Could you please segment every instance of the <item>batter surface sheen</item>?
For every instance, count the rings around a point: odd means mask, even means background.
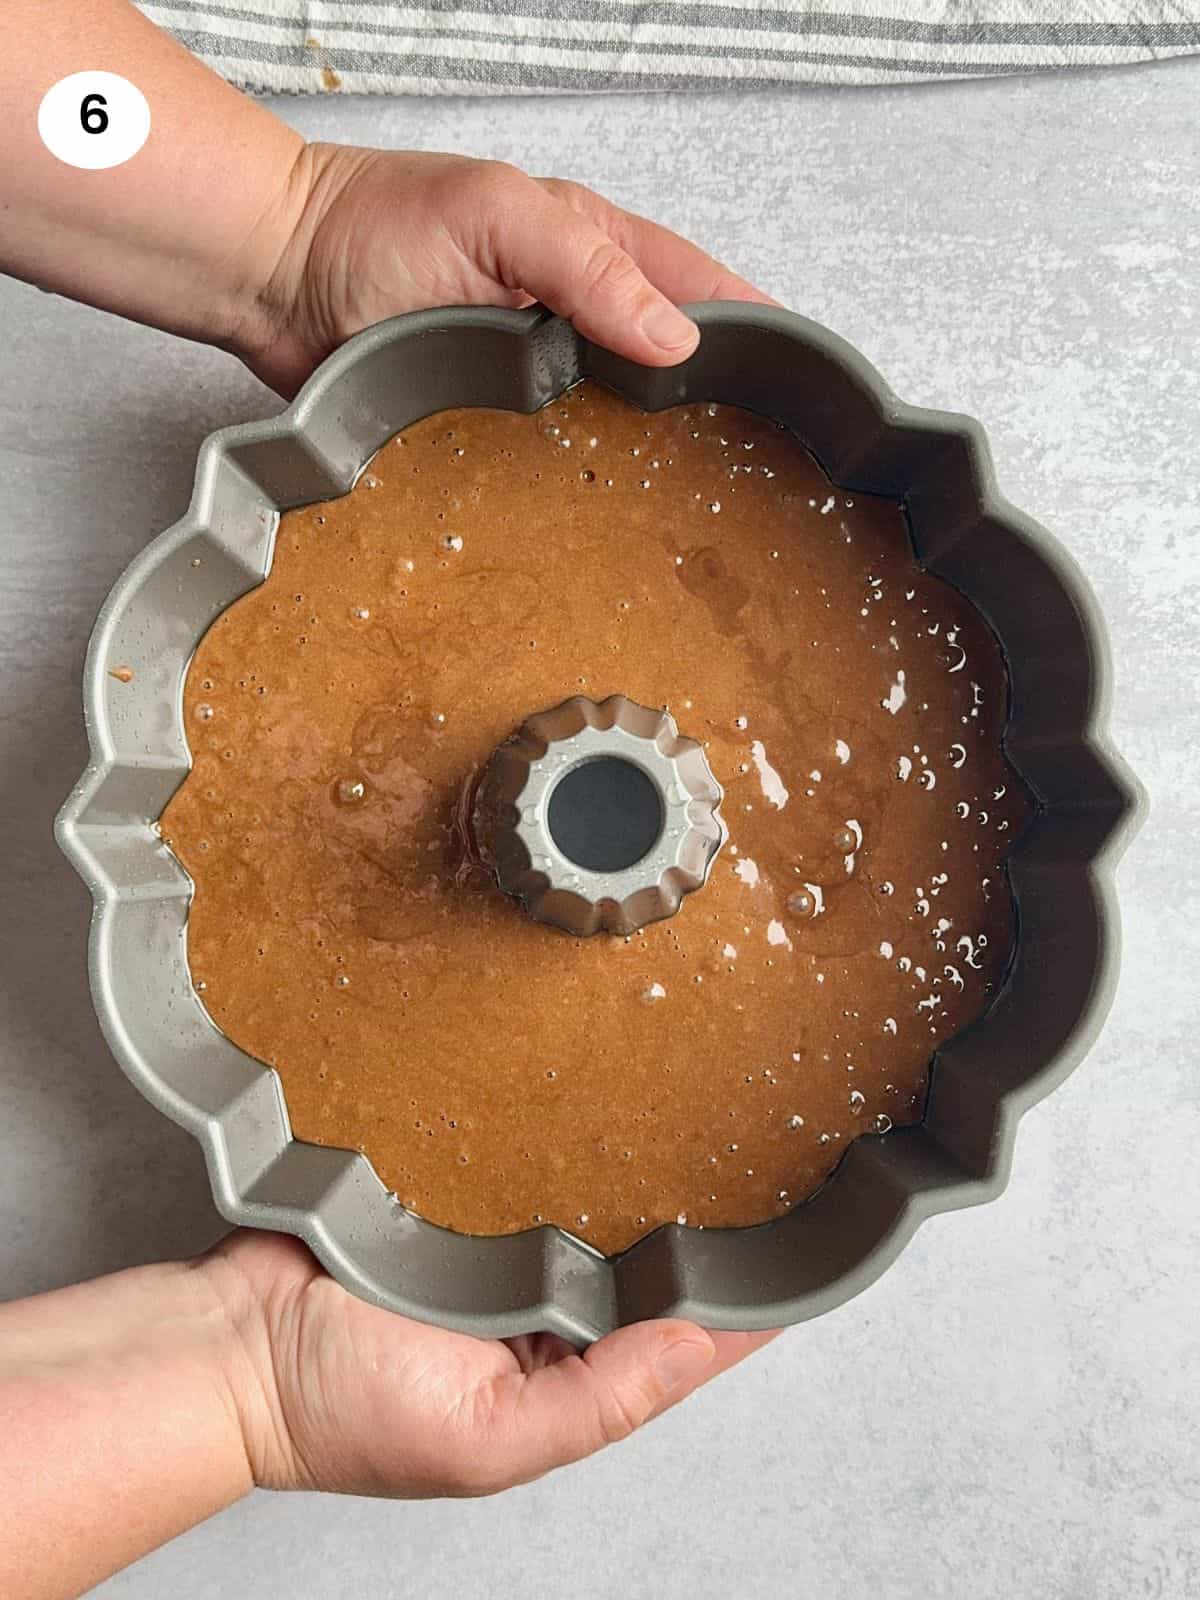
[[[192,975],[215,1022],[244,1049],[279,1070],[297,1138],[361,1150],[406,1207],[454,1230],[492,1235],[553,1222],[611,1254],[667,1220],[708,1227],[756,1222],[798,1203],[823,1181],[855,1137],[921,1118],[931,1050],[983,1010],[1006,970],[1014,925],[1002,860],[1030,805],[1000,751],[1006,680],[999,647],[980,617],[954,589],[916,568],[899,506],[833,488],[807,452],[776,424],[729,407],[693,405],[650,416],[586,382],[532,416],[485,410],[447,411],[413,426],[383,447],[350,495],[282,515],[270,577],[216,620],[193,659],[183,697],[194,767],[162,818],[163,834],[195,881],[187,938]],[[496,745],[529,715],[579,693],[669,707],[682,732],[705,742],[730,834],[705,887],[639,935],[578,940],[529,919],[480,868],[465,826],[472,787]]]

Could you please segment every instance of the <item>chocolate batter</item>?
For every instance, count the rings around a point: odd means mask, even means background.
[[[282,516],[270,577],[216,620],[192,662],[183,702],[195,765],[161,820],[164,834],[196,883],[188,930],[190,969],[214,1021],[247,1051],[279,1070],[297,1138],[361,1150],[407,1208],[455,1230],[493,1235],[552,1221],[611,1254],[668,1219],[703,1226],[755,1223],[811,1195],[855,1137],[921,1118],[931,1051],[980,1012],[1003,977],[1013,936],[1003,857],[1029,805],[999,749],[1006,685],[998,643],[957,591],[916,569],[898,505],[834,489],[805,450],[773,422],[713,404],[648,415],[586,383],[533,416],[482,410],[447,411],[410,428],[382,449],[350,495]],[[527,716],[577,693],[669,706],[682,731],[705,742],[731,835],[705,887],[640,935],[579,940],[531,920],[480,869],[464,830],[472,786],[496,745]]]

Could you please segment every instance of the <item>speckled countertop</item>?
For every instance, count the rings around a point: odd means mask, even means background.
[[[870,356],[906,400],[976,414],[989,428],[1002,487],[1065,540],[1089,573],[1110,619],[1117,670],[1114,736],[1151,791],[1153,813],[1120,870],[1125,902],[1125,973],[1109,1027],[1083,1068],[1023,1124],[1009,1192],[995,1205],[935,1220],[878,1285],[833,1315],[803,1328],[618,1450],[492,1502],[404,1504],[256,1496],[102,1587],[104,1597],[284,1596],[305,1600],[361,1593],[492,1600],[713,1597],[920,1600],[1181,1600],[1200,1591],[1200,1432],[1197,1428],[1200,1172],[1198,773],[1200,766],[1200,313],[1200,60],[1125,71],[896,89],[681,98],[392,103],[288,101],[283,112],[315,137],[485,153],[576,177],[693,235],[791,305],[834,327]],[[141,1260],[197,1250],[219,1233],[197,1146],[135,1096],[100,1041],[85,987],[86,894],[52,844],[50,819],[85,761],[78,679],[92,614],[131,555],[186,505],[196,445],[211,428],[276,410],[277,403],[229,359],[0,280],[0,1139],[0,1293],[15,1295]]]

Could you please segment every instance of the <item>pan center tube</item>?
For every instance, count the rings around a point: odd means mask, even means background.
[[[727,833],[718,809],[723,795],[699,742],[680,734],[672,717],[619,695],[597,702],[578,695],[530,718],[495,752],[481,781],[474,812],[475,838],[504,891],[520,900],[531,917],[579,937],[602,931],[625,934],[675,913],[686,895],[702,887]]]
[[[665,807],[658,787],[644,769],[622,755],[598,755],[569,768],[551,789],[545,815],[552,843],[571,862],[597,874],[624,871],[642,861],[656,845],[663,831]]]

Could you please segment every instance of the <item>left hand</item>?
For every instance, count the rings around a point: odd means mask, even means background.
[[[255,234],[249,279],[254,303],[233,346],[256,374],[289,397],[322,359],[360,329],[399,312],[471,303],[519,308],[541,300],[590,339],[645,365],[672,365],[692,354],[699,331],[676,307],[684,302],[726,298],[771,303],[768,297],[674,232],[614,205],[580,184],[556,178],[532,178],[511,165],[456,156],[314,144],[303,149],[271,217]]]

